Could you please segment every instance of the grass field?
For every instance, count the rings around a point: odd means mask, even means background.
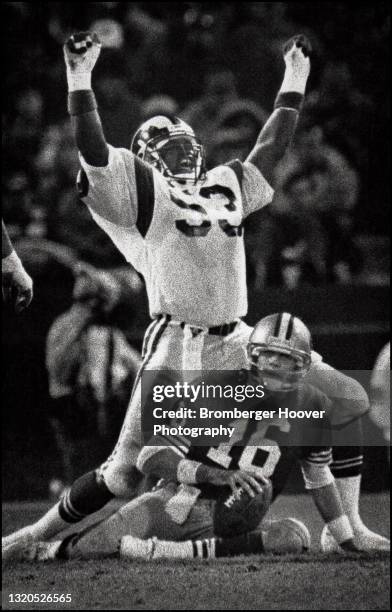
[[[312,532],[313,550],[306,555],[285,557],[263,556],[214,561],[164,562],[127,562],[117,559],[84,562],[78,561],[45,564],[15,563],[3,568],[3,609],[69,609],[120,610],[175,609],[196,610],[200,609],[315,610],[389,610],[389,554],[323,555],[318,549],[321,522],[310,500],[303,495],[282,497],[272,506],[270,517],[294,516],[303,520]],[[389,535],[389,497],[385,494],[364,495],[361,501],[361,512],[368,525],[384,535]],[[3,504],[3,533],[8,533],[19,526],[38,518],[49,505],[43,502]],[[65,604],[43,603],[10,603],[10,593],[49,594],[71,593],[73,603]]]

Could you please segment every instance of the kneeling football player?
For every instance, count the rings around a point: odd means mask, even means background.
[[[281,315],[274,314],[261,320],[251,336],[248,348],[250,369],[213,375],[223,388],[225,384],[262,385],[265,395],[246,401],[244,408],[268,411],[272,418],[264,420],[241,419],[234,422],[234,436],[218,445],[196,443],[191,437],[171,435],[153,436],[143,448],[138,459],[138,467],[144,474],[162,479],[156,488],[126,504],[107,519],[61,541],[46,543],[34,542],[23,551],[22,558],[43,560],[57,558],[86,558],[116,555],[132,558],[204,558],[268,552],[298,553],[310,548],[310,536],[308,530],[301,522],[291,518],[260,524],[271,502],[282,490],[295,460],[299,461],[306,487],[310,491],[323,520],[342,549],[357,550],[349,518],[345,515],[338,489],[329,467],[332,452],[329,446],[330,426],[328,418],[321,421],[317,415],[331,413],[331,401],[322,392],[303,381],[311,362],[311,341],[309,329],[297,318],[290,317],[290,338],[279,335],[277,323]],[[287,418],[277,416],[282,405],[287,409]],[[307,412],[309,417],[301,418]]]

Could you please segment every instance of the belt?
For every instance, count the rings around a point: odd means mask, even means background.
[[[235,322],[228,323],[213,327],[207,328],[207,333],[209,334],[222,336],[226,336],[233,332],[239,321],[233,321]],[[186,324],[186,323],[181,321],[180,326],[183,330]],[[198,326],[194,326],[190,326],[198,330]]]
[[[195,330],[199,330],[201,331],[206,330],[208,334],[223,336],[226,336],[233,332],[237,325],[240,321],[240,319],[232,322],[208,328],[202,327],[195,325],[190,324],[173,319],[172,315],[165,314],[165,315],[162,314],[157,316],[160,319],[166,317],[167,322],[171,322],[172,324],[179,325],[183,330],[187,324],[188,325]]]

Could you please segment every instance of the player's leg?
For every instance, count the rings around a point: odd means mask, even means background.
[[[48,540],[73,524],[78,522],[87,516],[99,510],[114,497],[103,481],[98,479],[96,472],[92,471],[77,479],[65,496],[58,502],[42,517],[38,521],[2,538],[2,554],[4,560],[17,556],[26,544],[32,540],[35,541]]]
[[[205,537],[201,539],[195,538],[179,542],[175,541],[167,541],[156,538],[144,540],[130,536],[123,537],[121,542],[120,555],[125,558],[158,559],[178,558],[185,559],[209,559],[242,555],[251,555],[271,553],[277,554],[302,553],[309,550],[311,542],[311,536],[305,525],[296,519],[290,518],[271,521],[259,530],[229,538]]]
[[[84,559],[117,555],[119,550],[122,537],[132,533],[142,539],[155,535],[154,530],[159,531],[161,517],[164,512],[165,500],[160,493],[153,492],[142,495],[127,503],[112,515],[106,519],[84,530],[65,539],[59,547],[56,556],[58,558],[84,558]]]
[[[105,463],[99,468],[98,473],[110,492],[116,496],[130,499],[133,495],[141,476],[135,466],[139,453],[144,442],[142,428],[142,392],[143,376],[146,371],[164,369],[180,369],[180,363],[181,353],[178,349],[179,342],[178,338],[182,336],[182,331],[177,327],[170,327],[168,318],[162,317],[157,322],[145,345],[143,361],[143,365],[139,372],[125,419],[116,445],[112,453]],[[149,405],[145,408],[149,411]]]
[[[155,504],[148,502],[150,494],[145,494],[134,500],[108,517],[66,537],[62,540],[51,542],[30,540],[14,554],[14,558],[35,561],[45,561],[57,559],[88,559],[99,558],[117,555],[122,537],[132,531],[132,519],[137,525],[139,521],[139,516],[143,516],[147,526],[151,520],[150,512],[155,511]]]
[[[61,541],[47,543],[43,542],[29,542],[19,553],[19,559],[44,561],[52,559],[65,559],[80,558],[87,559],[118,555],[122,538],[127,538],[128,550],[132,542],[140,551],[143,547],[146,551],[151,543],[151,538],[165,539],[174,543],[188,538],[212,536],[212,521],[210,507],[203,503],[197,502],[197,496],[192,495],[191,488],[178,487],[174,484],[169,484],[161,488],[142,495],[127,503],[111,516],[88,527],[78,533],[72,534]]]
[[[368,397],[365,390],[359,382],[328,365],[316,358],[312,362],[312,366],[305,380],[322,391],[333,401],[333,412],[330,416],[332,424],[338,426],[333,432],[333,461],[331,468],[339,490],[345,512],[349,516],[356,538],[356,542],[360,548],[369,549],[385,548],[389,546],[389,541],[382,536],[369,530],[364,524],[360,516],[359,509],[360,490],[363,461],[362,447],[363,443],[362,421],[360,417],[367,412],[369,404]]]

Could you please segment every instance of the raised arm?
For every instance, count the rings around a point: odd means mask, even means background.
[[[246,160],[250,162],[258,168],[268,182],[273,186],[274,172],[277,164],[285,153],[293,137],[297,123],[300,109],[304,98],[307,79],[310,71],[310,65],[309,54],[311,50],[310,44],[304,36],[298,35],[289,40],[284,47],[284,59],[286,67],[283,81],[275,102],[274,111],[264,126],[253,149]]]
[[[68,110],[71,116],[72,126],[77,146],[86,162],[91,166],[102,167],[107,165],[109,153],[97,108],[97,104],[91,86],[91,76],[93,68],[99,56],[101,48],[97,35],[86,32],[81,32],[71,36],[64,45],[64,56],[67,69],[68,95]]]
[[[82,32],[73,35],[68,39],[63,48],[67,72],[68,90],[68,110],[70,114],[75,140],[80,153],[81,170],[78,176],[77,184],[79,197],[88,207],[95,221],[106,232],[123,255],[128,261],[130,256],[130,243],[128,231],[136,225],[138,217],[138,201],[139,181],[137,176],[135,158],[131,152],[126,149],[113,147],[106,142],[97,108],[95,96],[91,88],[91,79],[92,71],[99,56],[101,47],[97,36],[88,32]],[[140,163],[142,178],[149,173],[149,180],[152,171]],[[153,197],[153,182],[150,180],[151,192],[149,196]]]

